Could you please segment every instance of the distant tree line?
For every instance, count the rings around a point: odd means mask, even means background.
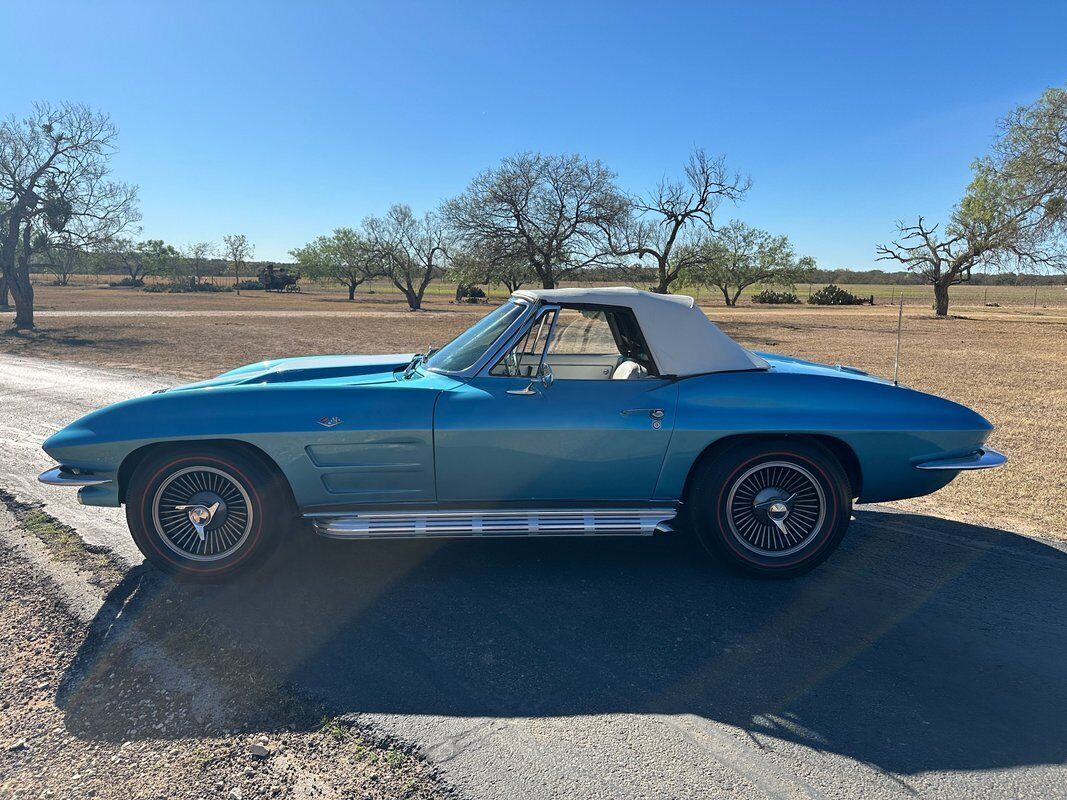
[[[177,285],[185,284],[194,288],[208,278],[223,278],[233,273],[233,263],[218,256],[218,246],[210,241],[173,248],[177,254],[164,258],[145,258],[144,253],[157,247],[158,239],[139,242],[126,241],[122,247],[113,245],[94,252],[56,248],[34,252],[29,273],[51,275],[55,285],[68,285],[74,275],[122,276],[128,285],[137,285],[149,277],[166,279]],[[357,288],[372,277],[386,278],[360,265],[361,252],[355,230],[343,227],[338,235],[336,261],[327,272],[303,273],[316,280],[331,281],[345,288],[353,300]],[[923,276],[911,271],[897,271],[812,268],[793,283],[895,285],[923,285],[927,283]],[[474,257],[458,252],[451,257],[450,268],[437,277],[475,285],[496,284],[512,291],[528,283],[519,271],[502,271],[494,279]],[[1067,274],[1001,272],[973,272],[969,282],[975,285],[1006,286],[1067,285]],[[582,282],[603,283],[624,279],[631,284],[652,286],[659,278],[656,268],[638,263],[629,267],[622,276],[616,266],[586,268],[579,277]],[[252,276],[268,265],[277,266],[277,262],[250,260],[239,265],[240,278]],[[311,245],[321,247],[331,236],[316,239]],[[293,266],[290,261],[280,266]]]
[[[838,269],[813,269],[808,278],[808,282],[818,284],[922,285],[930,283],[923,275],[911,270],[899,271]],[[1029,273],[1022,273],[1011,271],[987,272],[976,271],[971,274],[969,282],[976,285],[1000,286],[1067,285],[1067,274]]]
[[[93,251],[55,249],[35,250],[31,256],[30,273],[39,275],[51,274],[55,285],[68,285],[73,275],[121,276],[127,286],[140,286],[149,278],[163,278],[177,285],[185,285],[192,289],[203,283],[205,279],[235,275],[235,280],[258,273],[259,269],[275,262],[248,260],[247,255],[239,260],[236,276],[231,253],[222,258],[223,248],[212,242],[202,242],[174,247],[160,240],[133,241],[128,239],[117,239]],[[245,246],[255,251],[245,238]]]

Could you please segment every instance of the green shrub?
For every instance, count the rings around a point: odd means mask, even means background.
[[[201,283],[197,285],[186,283],[174,284],[176,283],[157,283],[143,286],[143,291],[151,293],[163,293],[226,292],[232,291],[232,288],[228,286],[222,286],[212,283]]]
[[[813,293],[808,300],[808,304],[821,305],[852,305],[873,304],[873,295],[869,298],[861,298],[833,284],[829,285]]]
[[[135,288],[144,286],[144,281],[141,279],[135,279],[127,277],[118,281],[109,283],[110,287]]]
[[[257,279],[246,279],[235,284],[233,288],[241,290],[264,290],[264,286],[262,282]]]
[[[798,304],[801,302],[794,293],[786,291],[778,291],[770,289],[765,289],[753,296],[752,302],[761,304]]]

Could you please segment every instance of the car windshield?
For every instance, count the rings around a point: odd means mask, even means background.
[[[492,312],[437,351],[427,359],[426,366],[433,370],[448,372],[456,372],[464,370],[476,363],[486,351],[513,322],[521,316],[527,306],[509,301]]]

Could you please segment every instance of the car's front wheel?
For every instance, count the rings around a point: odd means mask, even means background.
[[[161,570],[189,580],[210,580],[230,575],[255,563],[269,552],[292,517],[288,491],[279,475],[255,456],[236,449],[193,445],[151,453],[137,468],[126,491],[126,515],[134,541],[147,559]]]
[[[689,487],[687,502],[691,526],[706,549],[744,572],[765,576],[788,576],[806,572],[825,560],[839,544],[851,519],[851,488],[846,474],[833,454],[815,442],[786,441],[739,442],[711,455],[697,466]]]

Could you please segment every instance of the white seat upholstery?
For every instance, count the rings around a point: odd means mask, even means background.
[[[618,380],[639,379],[647,376],[647,371],[643,366],[636,362],[631,360],[627,360],[619,364],[614,371],[612,375],[612,380]]]

